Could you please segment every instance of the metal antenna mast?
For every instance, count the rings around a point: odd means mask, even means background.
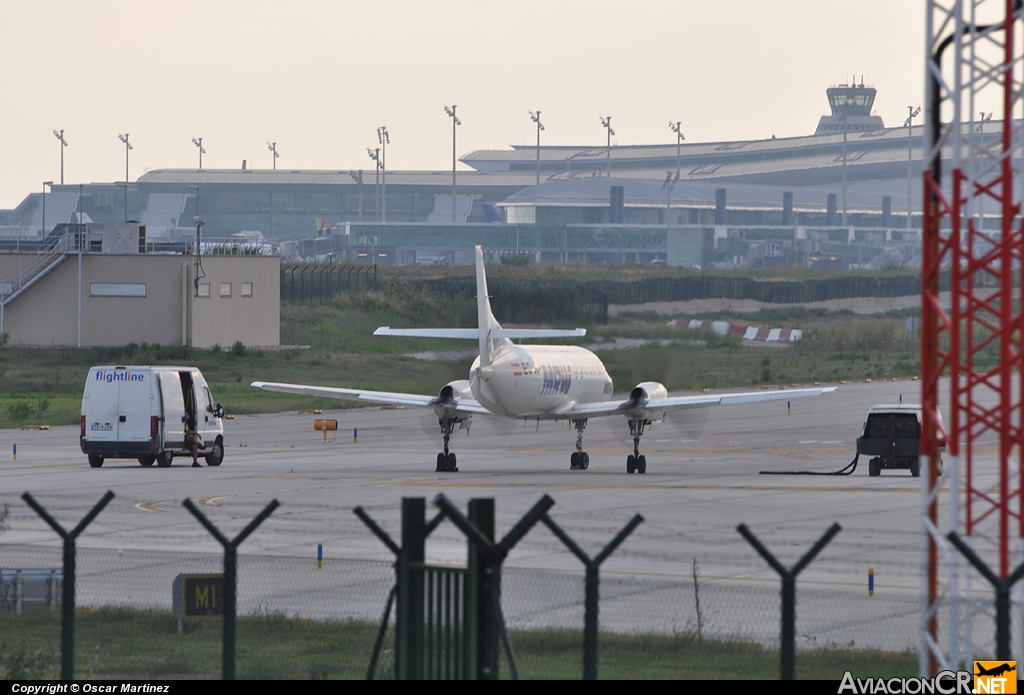
[[[1021,560],[1024,537],[1021,478],[1024,467],[1024,431],[1020,374],[1024,372],[1022,289],[1014,278],[1024,263],[1024,236],[1020,227],[1021,173],[1012,155],[1024,145],[1020,116],[1022,104],[1020,25],[1022,0],[928,0],[926,15],[926,121],[924,149],[922,259],[922,412],[921,467],[927,477],[922,487],[922,598],[920,672],[929,675],[994,653],[991,602],[972,595],[972,589],[991,590],[989,586],[946,541],[947,532],[955,532],[1003,580]],[[991,106],[1000,119],[991,123],[998,134],[984,133],[972,118],[980,106]],[[975,217],[985,199],[996,205],[997,228],[980,229]],[[1022,660],[1021,621],[1015,619],[1014,658]],[[948,277],[951,298],[939,300],[943,276]],[[947,499],[948,508],[943,510],[940,530],[939,499]],[[1013,589],[1019,602],[1020,583]],[[988,451],[996,441],[996,454]]]

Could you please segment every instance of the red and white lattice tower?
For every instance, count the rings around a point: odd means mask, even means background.
[[[949,531],[956,531],[1001,578],[1022,562],[1022,476],[1024,433],[1021,426],[1022,388],[1019,376],[1024,344],[1020,276],[1024,246],[1021,215],[1022,69],[1021,0],[928,0],[926,22],[926,117],[923,232],[922,375],[922,602],[920,668],[923,675],[994,656],[994,590],[945,539]],[[1019,585],[1015,591],[1011,632],[1014,657],[1023,662]],[[940,301],[940,291],[948,282],[950,300]]]

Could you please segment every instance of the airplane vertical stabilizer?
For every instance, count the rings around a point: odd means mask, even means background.
[[[478,245],[475,248],[478,318],[480,365],[483,366],[489,364],[494,350],[498,347],[499,341],[491,338],[491,331],[502,328],[492,314],[487,287],[482,250],[482,246]],[[511,342],[506,339],[500,342]]]

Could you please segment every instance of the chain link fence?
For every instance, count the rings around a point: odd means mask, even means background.
[[[661,523],[643,523],[601,567],[599,678],[775,678],[779,676],[780,580],[733,527]],[[347,508],[285,504],[240,548],[238,566],[237,678],[366,678],[388,598],[395,581],[393,557]],[[80,537],[77,553],[75,672],[76,678],[218,678],[221,673],[222,618],[178,619],[172,611],[172,586],[178,574],[216,574],[223,571],[220,547],[177,502],[160,507],[165,525],[123,529],[99,517]],[[875,541],[837,536],[797,579],[797,678],[839,678],[847,668],[875,675],[916,675],[920,611],[916,532],[878,529]],[[550,531],[538,525],[512,551],[502,571],[502,611],[520,678],[581,678],[583,660],[584,568]],[[25,599],[18,608],[12,580],[18,569],[47,580],[63,563],[57,537],[32,510],[13,498],[7,531],[0,535],[0,678],[57,677],[60,663],[60,605],[39,598],[39,586],[22,589]],[[631,514],[555,514],[551,515],[587,552],[595,552],[615,535]],[[787,567],[800,558],[828,526],[783,525],[752,528]],[[427,539],[427,561],[437,564],[464,565],[467,541],[446,521]],[[70,495],[39,500],[61,522],[81,516],[96,500]],[[394,676],[394,611],[390,613],[374,678]],[[252,517],[220,510],[211,499],[205,509],[229,537]],[[399,500],[393,505],[367,509],[396,538],[400,536]],[[109,508],[145,504],[119,495]],[[976,622],[974,632],[990,636],[992,623]],[[506,533],[509,520],[498,515],[498,534]],[[868,567],[874,569],[874,592],[868,595]],[[318,567],[317,544],[323,543],[323,562]],[[502,677],[509,677],[507,658],[503,654]]]

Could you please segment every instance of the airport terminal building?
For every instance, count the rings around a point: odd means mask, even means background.
[[[498,252],[534,253],[542,262],[560,260],[665,262],[686,265],[748,265],[762,261],[812,264],[815,254],[863,261],[866,255],[877,256],[887,243],[909,244],[917,237],[908,231],[918,226],[923,126],[887,128],[872,110],[876,90],[861,84],[831,86],[827,91],[832,113],[821,117],[816,131],[808,136],[745,141],[608,147],[524,146],[466,153],[460,160],[473,171],[459,171],[453,206],[451,171],[387,171],[385,184],[380,171],[215,169],[150,171],[134,182],[54,185],[50,194],[31,193],[15,210],[0,211],[0,243],[44,237],[60,224],[141,222],[150,241],[170,243],[195,238],[194,218],[204,219],[203,235],[218,238],[258,234],[278,245],[284,257],[327,257],[382,263],[466,262],[475,243]],[[671,252],[681,234],[694,251],[681,255]],[[827,249],[821,244],[868,244],[871,248]],[[914,256],[913,247],[904,246],[897,255],[905,262]],[[785,249],[756,249],[764,238]],[[1000,124],[988,123],[996,138]]]

